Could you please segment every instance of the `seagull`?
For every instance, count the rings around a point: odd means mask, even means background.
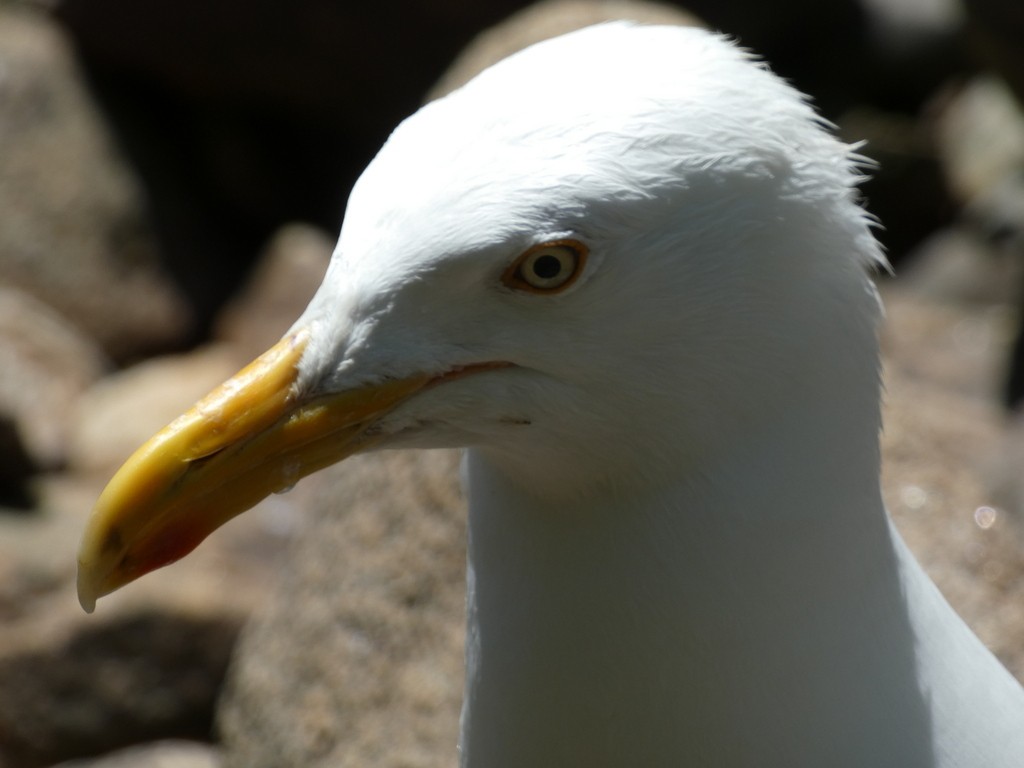
[[[611,23],[568,34],[515,54],[402,122],[354,186],[329,272],[306,310],[281,341],[141,447],[110,482],[88,522],[79,554],[79,600],[91,612],[98,597],[185,555],[217,527],[275,491],[354,453],[387,448],[463,447],[469,510],[466,671],[459,754],[463,768],[645,767],[1018,768],[1024,764],[1024,691],[945,602],[887,517],[880,493],[879,299],[869,273],[886,264],[856,192],[865,161],[837,139],[801,95],[728,39],[699,29]]]

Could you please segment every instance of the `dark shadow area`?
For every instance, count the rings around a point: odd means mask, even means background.
[[[338,0],[303,0],[299,2],[156,2],[141,4],[119,0],[64,0],[55,13],[71,35],[91,87],[144,184],[167,268],[195,307],[198,337],[204,336],[215,312],[244,278],[261,245],[279,225],[303,220],[336,232],[351,185],[396,124],[419,106],[423,95],[474,34],[525,3],[515,1],[424,0],[356,9]]]
[[[207,740],[211,738],[214,708],[240,624],[238,620],[146,613],[122,618],[82,632],[58,650],[19,654],[0,660],[0,763],[6,768],[41,768],[56,762],[96,754],[147,741],[172,738]]]
[[[31,457],[26,450],[17,425],[12,416],[0,412],[0,455],[3,459],[0,463],[0,507],[5,511],[28,512],[32,510],[34,503],[28,488],[28,482],[37,469]]]

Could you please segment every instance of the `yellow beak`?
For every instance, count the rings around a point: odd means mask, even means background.
[[[365,448],[374,441],[366,433],[367,427],[431,381],[431,376],[423,375],[309,399],[296,393],[297,365],[308,342],[308,332],[300,331],[286,337],[149,440],[117,472],[99,498],[85,530],[78,557],[78,595],[84,610],[93,611],[96,600],[146,573],[185,556],[218,527],[272,493],[289,487],[301,478]]]

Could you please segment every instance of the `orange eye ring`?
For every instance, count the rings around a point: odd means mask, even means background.
[[[564,291],[574,283],[582,273],[586,263],[588,248],[581,242],[571,239],[564,239],[538,244],[528,249],[511,264],[502,275],[502,281],[507,287],[536,294],[550,295]]]

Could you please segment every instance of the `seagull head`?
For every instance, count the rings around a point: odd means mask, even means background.
[[[338,244],[320,290],[282,341],[150,440],[120,470],[99,499],[79,555],[79,595],[88,610],[100,596],[187,553],[214,529],[276,490],[353,453],[377,448],[465,446],[478,451],[509,478],[538,495],[576,497],[626,485],[657,483],[696,464],[843,368],[843,355],[827,354],[828,364],[810,364],[827,347],[873,330],[877,307],[864,267],[883,260],[855,198],[856,158],[819,121],[805,100],[728,41],[697,29],[608,24],[541,43],[499,63],[456,92],[426,106],[399,126],[352,190]]]

